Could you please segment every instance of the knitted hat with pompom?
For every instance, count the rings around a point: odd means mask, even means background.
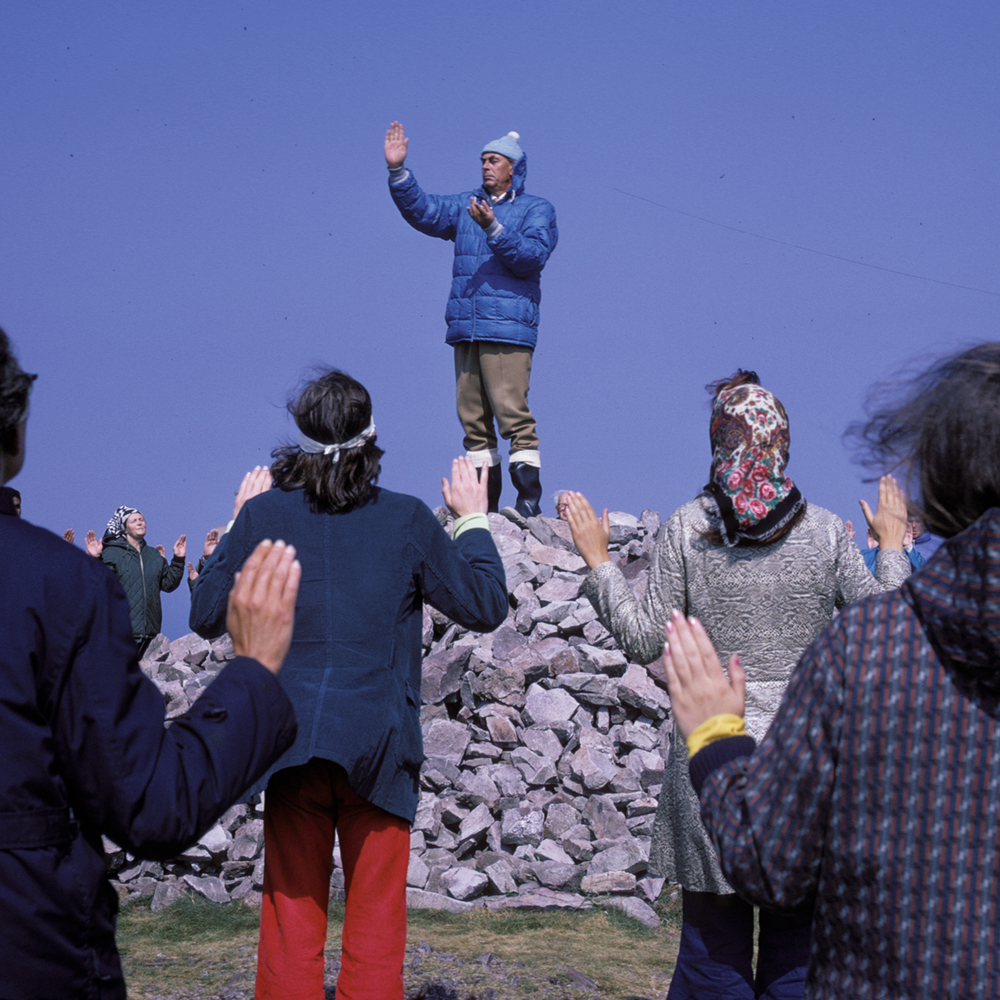
[[[516,131],[511,131],[504,136],[487,144],[483,149],[481,155],[491,152],[499,153],[515,163],[522,157],[523,152],[519,144],[520,135]]]

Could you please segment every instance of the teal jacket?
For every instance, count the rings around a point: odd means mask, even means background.
[[[133,634],[137,641],[154,637],[159,633],[162,621],[160,591],[172,592],[180,585],[185,566],[184,558],[175,556],[168,562],[142,538],[138,552],[125,538],[105,538],[101,560],[115,572],[121,582],[127,597]]]

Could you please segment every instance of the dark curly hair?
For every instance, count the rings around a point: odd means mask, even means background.
[[[760,384],[756,371],[739,368],[735,373],[727,377],[706,384],[705,388],[713,402],[722,391],[734,388],[746,384]]]
[[[844,435],[863,465],[875,472],[895,472],[904,480],[912,507],[930,531],[947,538],[963,531],[991,507],[1000,507],[1000,344],[992,341],[937,360],[929,366],[917,362],[872,389],[865,407],[869,419],[852,424]]]
[[[346,512],[367,502],[380,473],[380,459],[385,452],[377,446],[375,435],[360,447],[340,452],[338,461],[331,456],[303,452],[298,445],[286,445],[273,450],[271,472],[275,486],[286,491],[304,489],[312,512],[337,513]],[[307,436],[320,443],[333,444],[347,441],[364,431],[371,421],[372,409],[370,395],[363,385],[344,372],[332,369],[318,369],[313,378],[288,402],[287,407],[299,429]]]
[[[32,384],[38,376],[26,373],[22,370],[14,354],[8,337],[4,331],[0,328],[0,450],[11,451],[14,447],[14,435],[17,427],[25,418]]]

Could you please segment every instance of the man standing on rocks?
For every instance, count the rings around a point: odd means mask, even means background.
[[[540,274],[558,239],[554,207],[546,199],[524,193],[527,161],[514,131],[484,146],[481,155],[483,185],[478,190],[443,196],[425,194],[404,164],[409,142],[400,123],[394,121],[386,133],[385,150],[391,196],[406,221],[421,233],[455,242],[453,278],[446,314],[446,342],[454,347],[458,414],[464,430],[466,453],[480,471],[487,466],[489,510],[498,510],[502,481],[494,417],[501,437],[510,441],[510,476],[518,494],[514,509],[522,518],[539,514],[541,497],[539,445],[536,424],[527,402],[533,350],[536,344],[540,297]]]

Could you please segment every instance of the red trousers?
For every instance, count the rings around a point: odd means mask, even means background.
[[[270,779],[264,801],[265,863],[255,1000],[322,1000],[329,889],[335,832],[339,839],[345,878],[346,899],[341,968],[336,987],[338,1000],[401,1000],[403,994],[402,970],[406,938],[406,879],[410,846],[409,823],[361,799],[348,785],[345,769],[330,761],[315,757],[306,764],[278,772]]]

